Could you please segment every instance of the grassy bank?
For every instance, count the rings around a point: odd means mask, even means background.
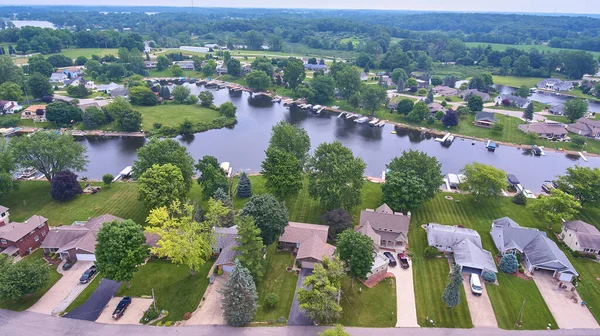
[[[496,84],[518,88],[524,85],[529,88],[536,87],[537,83],[546,78],[536,77],[526,77],[508,76],[504,76],[494,75],[493,78],[494,84]]]
[[[153,106],[135,106],[135,109],[141,113],[143,118],[142,124],[143,130],[149,130],[153,128],[153,124],[159,123],[165,126],[177,127],[186,120],[189,120],[194,123],[209,123],[221,116],[219,112],[208,108],[203,107],[197,104],[195,105],[177,104],[170,102],[169,103]]]

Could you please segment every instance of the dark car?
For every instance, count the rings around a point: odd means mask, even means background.
[[[407,269],[410,267],[409,264],[408,259],[403,253],[399,253],[398,255],[398,259],[400,263],[402,269]]]
[[[112,316],[113,319],[117,319],[121,317],[124,313],[127,308],[130,304],[132,300],[131,297],[124,297],[119,303],[113,313]]]
[[[384,252],[383,255],[388,258],[389,264],[389,266],[393,266],[392,267],[397,265],[397,263],[392,253],[388,252]]]
[[[92,266],[86,270],[80,278],[80,280],[79,280],[81,284],[85,284],[92,280],[93,276],[97,273],[97,270],[95,265]]]
[[[63,264],[62,269],[66,271],[67,270],[68,270],[74,265],[75,261],[72,261],[68,260]]]

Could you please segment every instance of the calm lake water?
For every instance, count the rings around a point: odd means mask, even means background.
[[[549,105],[563,105],[567,101],[573,98],[562,95],[558,96],[549,93],[541,92],[534,92],[528,99],[536,101]],[[507,86],[499,85],[494,85],[500,94],[511,94],[518,90],[516,88]],[[589,111],[594,112],[600,112],[600,103],[593,101],[589,101]]]
[[[484,143],[458,139],[448,148],[418,131],[404,131],[392,135],[393,125],[387,125],[381,128],[374,128],[364,124],[357,124],[344,118],[337,118],[337,114],[325,113],[318,115],[293,109],[289,110],[278,104],[273,104],[268,100],[249,100],[249,94],[244,92],[236,95],[229,94],[228,90],[213,91],[216,105],[231,100],[237,107],[238,123],[231,129],[226,128],[175,138],[184,146],[196,160],[205,155],[215,156],[220,161],[229,161],[235,172],[259,172],[261,163],[270,138],[271,127],[282,119],[306,129],[311,139],[312,150],[322,142],[340,141],[366,162],[367,166],[365,174],[371,176],[379,176],[393,157],[401,155],[402,151],[412,149],[420,150],[437,157],[442,164],[442,173],[457,173],[466,163],[479,162],[495,166],[517,176],[525,188],[539,193],[543,181],[563,173],[567,167],[576,165],[600,167],[600,159],[589,157],[589,162],[585,162],[578,157],[571,158],[564,154],[547,151],[546,156],[536,158],[527,150],[504,146],[499,147],[495,152],[488,152]],[[79,174],[98,180],[105,173],[117,174],[125,167],[132,164],[136,157],[136,150],[145,144],[146,139],[124,138],[103,139],[99,138],[87,138],[80,141],[87,147],[90,162],[87,171]],[[204,88],[190,87],[196,94]]]

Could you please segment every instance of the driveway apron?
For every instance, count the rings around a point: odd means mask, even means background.
[[[88,300],[79,307],[63,316],[63,317],[90,321],[96,321],[105,307],[120,287],[121,283],[112,280],[102,279],[101,283],[88,299]]]
[[[306,317],[303,311],[299,308],[298,295],[298,289],[302,287],[302,285],[304,278],[312,273],[312,269],[302,268],[300,272],[292,305],[288,321],[288,325],[293,326],[305,326],[314,325],[312,321]]]

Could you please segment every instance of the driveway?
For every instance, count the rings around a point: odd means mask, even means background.
[[[113,100],[109,99],[97,100],[93,98],[86,98],[84,99],[79,99],[79,104],[81,105],[95,103],[102,107],[107,105]],[[74,99],[70,97],[62,95],[57,94],[53,94],[55,99],[64,101],[69,102]]]
[[[139,298],[132,298],[132,302],[126,310],[123,316],[116,320],[112,318],[112,314],[123,297],[113,297],[109,302],[104,309],[96,321],[96,322],[100,323],[115,324],[139,324],[141,319],[143,316],[145,311],[149,308],[152,303],[153,299]]]
[[[497,327],[497,322],[488,294],[486,289],[487,283],[483,287],[483,292],[481,296],[476,296],[471,293],[469,278],[469,274],[463,273],[463,283],[472,321],[475,327]]]
[[[79,283],[79,279],[85,270],[94,264],[90,261],[79,261],[74,264],[72,268],[66,271],[62,271],[62,267],[59,265],[57,269],[63,276],[56,283],[38,302],[28,309],[28,311],[40,313],[49,315],[58,313],[68,306],[87,285],[82,285]]]
[[[225,325],[226,323],[223,314],[222,306],[221,304],[222,296],[219,292],[227,281],[229,276],[227,272],[222,275],[215,277],[215,281],[207,289],[204,295],[205,300],[201,301],[199,306],[193,314],[191,318],[185,322],[185,325]]]
[[[403,269],[399,266],[392,267],[388,267],[388,272],[392,273],[396,279],[397,314],[397,320],[396,327],[419,327],[417,317],[412,270],[412,261],[409,259],[410,269]]]
[[[589,328],[598,328],[599,326],[587,307],[582,307],[580,303],[581,301],[577,292],[571,292],[572,285],[568,283],[568,289],[558,289],[558,281],[553,278],[549,275],[537,271],[533,278],[538,288],[556,321],[559,328],[564,329]],[[570,298],[571,294],[577,295],[578,303],[574,303]]]
[[[302,268],[300,272],[292,305],[290,313],[288,320],[288,326],[304,326],[315,325],[312,321],[304,315],[303,311],[299,308],[299,304],[297,296],[298,289],[302,287],[302,283],[305,277],[313,273],[311,269]]]
[[[112,280],[102,279],[100,284],[88,299],[87,301],[77,308],[62,317],[82,320],[95,321],[99,316],[105,307],[120,287],[121,283]]]

